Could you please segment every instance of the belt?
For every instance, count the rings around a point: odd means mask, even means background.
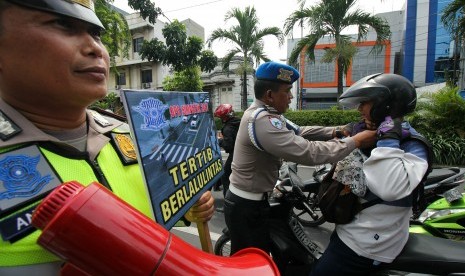
[[[263,192],[261,193],[256,193],[244,191],[239,189],[233,185],[230,185],[228,190],[237,196],[238,196],[245,199],[257,201],[261,201],[267,198],[266,196],[268,194]]]

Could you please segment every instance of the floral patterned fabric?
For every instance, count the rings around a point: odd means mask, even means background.
[[[333,176],[333,179],[345,185],[349,185],[351,192],[360,197],[365,196],[367,189],[366,180],[365,176],[363,172],[363,164],[367,158],[359,149],[355,149],[346,157],[337,163]]]

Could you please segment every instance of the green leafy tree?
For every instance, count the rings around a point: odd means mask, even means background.
[[[198,66],[194,66],[183,70],[175,72],[173,76],[167,76],[163,81],[163,87],[165,91],[201,91],[203,86],[203,82],[201,81],[200,74],[200,70]]]
[[[145,20],[146,18],[150,23],[155,24],[157,19],[159,15],[163,15],[163,14],[162,10],[149,0],[128,0],[128,4],[132,9],[137,10],[140,12],[140,16]],[[112,1],[114,0],[109,0]]]
[[[123,15],[111,8],[110,4],[112,4],[114,0],[95,0],[95,10],[97,15],[105,28],[105,31],[102,36],[102,42],[108,50],[110,56],[111,64],[112,69],[115,69],[116,64],[115,57],[118,56],[129,57],[129,50],[131,43],[131,39],[132,39],[127,22]]]
[[[452,32],[450,33],[457,33],[462,39],[465,34],[465,16],[464,18],[465,10],[465,0],[454,0],[445,7],[442,12],[441,20],[446,28]]]
[[[459,42],[463,40],[465,33],[465,19],[464,15],[465,11],[465,0],[453,0],[443,9],[441,19],[446,29],[450,31],[452,38],[455,42],[454,49],[458,49],[459,49],[461,43]],[[458,62],[460,57],[458,51],[454,50],[453,65],[453,70],[449,74],[447,81],[452,82],[455,86],[459,77],[457,72],[458,66]]]
[[[284,29],[284,34],[287,35],[291,34],[295,25],[308,25],[310,33],[299,41],[292,51],[289,60],[289,64],[296,66],[299,55],[304,51],[310,60],[315,60],[315,56],[314,51],[319,39],[328,36],[333,39],[336,45],[335,49],[326,49],[325,54],[325,62],[336,62],[338,71],[337,79],[338,87],[338,97],[343,93],[343,74],[347,74],[351,60],[355,53],[350,37],[341,33],[349,26],[358,26],[358,36],[357,41],[365,40],[371,26],[377,34],[376,43],[371,52],[378,53],[382,50],[383,42],[390,38],[391,33],[388,23],[379,17],[373,16],[359,9],[352,9],[357,0],[321,0],[317,5],[307,8],[305,6],[305,1],[300,0],[300,9],[295,11],[285,20]]]
[[[215,40],[222,40],[233,43],[235,47],[229,50],[223,60],[223,70],[228,71],[230,63],[234,56],[238,55],[242,55],[243,63],[239,68],[239,72],[242,76],[243,81],[241,110],[247,109],[247,73],[253,71],[253,61],[258,64],[260,60],[269,61],[263,50],[264,43],[263,38],[268,35],[275,36],[278,40],[281,46],[284,41],[284,37],[281,31],[278,27],[270,27],[259,30],[259,21],[254,7],[246,7],[243,11],[238,8],[232,8],[225,16],[225,23],[230,19],[235,19],[238,24],[233,26],[228,30],[219,28],[213,31],[211,35],[207,40],[209,48]],[[252,60],[252,67],[249,61]]]
[[[427,137],[433,147],[434,159],[434,163],[444,165],[456,165],[461,166],[465,165],[465,127],[463,123],[465,111],[465,101],[458,93],[458,87],[446,87],[436,92],[423,94],[418,98],[417,105],[414,113],[407,118],[415,128],[418,131]]]
[[[187,37],[185,25],[176,20],[171,23],[166,25],[162,30],[163,35],[167,41],[165,43],[156,38],[149,41],[144,41],[140,53],[142,59],[152,62],[159,62],[165,65],[171,66],[176,74],[172,77],[167,77],[164,82],[164,90],[175,91],[202,91],[202,83],[200,77],[200,70],[210,72],[214,69],[217,63],[218,59],[211,50],[202,50],[203,46],[203,42],[201,38],[194,36]]]

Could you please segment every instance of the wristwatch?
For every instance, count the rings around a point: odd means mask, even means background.
[[[336,128],[335,126],[335,137],[340,139],[344,137],[344,134],[341,128],[342,127],[337,126]]]

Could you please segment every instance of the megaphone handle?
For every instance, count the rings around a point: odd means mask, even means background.
[[[197,222],[197,227],[199,235],[200,243],[201,241],[201,246],[203,251],[209,253],[213,253],[213,248],[209,230],[208,223],[209,222],[199,222],[198,224]]]

